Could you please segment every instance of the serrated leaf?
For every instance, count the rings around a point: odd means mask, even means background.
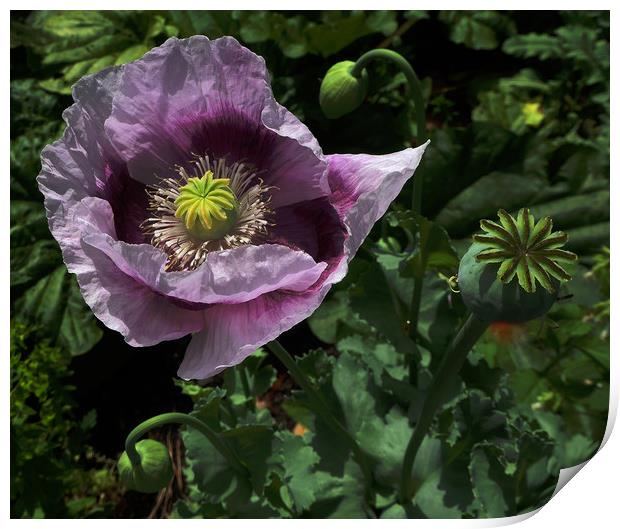
[[[408,443],[412,433],[412,429],[407,418],[394,407],[385,417],[385,421],[373,414],[368,416],[358,436],[361,447],[377,461],[377,466],[375,472],[378,480],[386,486],[390,486],[399,481],[402,461]]]
[[[338,476],[321,471],[317,472],[317,478],[320,484],[316,494],[318,499],[307,513],[311,518],[338,518],[357,519],[370,517],[370,513],[365,504],[364,493],[364,480],[358,465],[351,459],[347,459],[343,464],[343,472]]]
[[[365,421],[374,416],[374,400],[368,389],[369,375],[363,364],[350,354],[345,352],[337,359],[333,373],[333,387],[341,406],[348,430],[354,435],[360,431]]]
[[[223,440],[228,443],[249,470],[249,477],[245,477],[235,472],[227,460],[213,446],[203,434],[192,428],[185,428],[182,435],[186,450],[186,460],[188,464],[185,470],[187,480],[192,486],[196,486],[208,503],[224,503],[231,512],[248,515],[257,510],[263,516],[268,515],[268,507],[256,497],[255,493],[261,494],[267,482],[268,462],[271,455],[273,431],[261,426],[242,426],[219,433]]]
[[[539,34],[531,33],[523,35],[516,35],[506,40],[503,45],[503,51],[508,54],[526,58],[532,57],[536,57],[543,60],[553,58],[557,58],[562,56],[562,49],[556,36],[545,34]]]
[[[463,512],[469,511],[473,499],[464,470],[459,462],[448,465],[444,457],[444,449],[441,442],[437,439],[426,437],[419,448],[413,468],[412,477],[415,489],[414,503],[427,518],[460,518]]]
[[[299,514],[308,509],[314,503],[318,489],[321,485],[319,477],[313,468],[319,461],[319,457],[311,446],[300,436],[296,436],[289,432],[277,432],[273,460],[283,468],[282,478],[283,484],[288,490],[292,503],[289,507]]]
[[[484,511],[484,516],[500,518],[515,513],[515,495],[512,478],[507,475],[504,467],[499,461],[498,449],[490,445],[481,444],[473,448],[469,470],[474,492]]]

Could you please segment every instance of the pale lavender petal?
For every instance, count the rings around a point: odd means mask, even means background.
[[[192,271],[165,272],[164,268],[166,257],[161,251],[148,244],[134,245],[117,241],[107,233],[93,233],[84,237],[84,244],[97,248],[113,262],[119,270],[162,295],[185,302],[200,304],[232,303],[242,303],[266,293],[281,289],[292,291],[304,291],[316,282],[328,264],[321,262],[317,263],[306,253],[275,244],[251,245],[210,253],[200,267]]]
[[[54,236],[60,241],[64,260],[69,271],[75,273],[85,300],[95,314],[106,326],[121,333],[130,345],[139,346],[153,345],[161,341],[179,338],[204,327],[202,311],[190,310],[169,300],[122,271],[103,252],[83,242],[90,233],[114,234],[114,229],[110,205],[102,199],[87,197],[73,207],[68,215],[52,226]]]
[[[280,293],[267,294],[246,303],[234,305],[218,305],[205,310],[205,327],[201,332],[194,334],[178,372],[179,376],[185,379],[206,379],[220,372],[226,368],[240,363],[259,347],[272,340],[309,316],[317,309],[331,286],[327,285],[315,292],[295,295]]]
[[[124,67],[114,67],[80,79],[73,88],[74,104],[62,114],[68,126],[62,138],[45,148],[42,153],[42,169],[37,179],[40,188],[45,198],[45,204],[51,223],[53,217],[66,215],[72,206],[87,196],[95,196],[106,199],[111,203],[114,213],[114,219],[119,237],[130,242],[140,242],[144,239],[137,225],[145,218],[146,194],[143,185],[129,178],[125,167],[105,135],[104,124],[111,111],[113,94],[117,89]]]
[[[90,258],[93,266],[77,275],[82,294],[95,315],[108,327],[121,333],[130,346],[147,346],[156,344],[162,341],[177,339],[204,327],[203,312],[180,307],[121,272],[103,253],[88,245],[84,250],[86,256]]]
[[[384,155],[352,154],[337,154],[327,156],[329,167],[329,183],[332,190],[331,200],[351,234],[345,243],[345,253],[350,261],[378,219],[383,216],[404,185],[413,175],[429,142],[426,143],[414,149],[410,148],[395,153]],[[334,281],[340,280],[333,277]]]
[[[194,153],[220,158],[226,157],[233,161],[245,161],[255,166],[266,183],[279,187],[279,192],[274,195],[274,207],[327,195],[329,191],[326,174],[326,165],[317,142],[306,127],[273,99],[264,60],[240,45],[235,39],[228,37],[210,41],[205,37],[195,36],[185,40],[172,39],[148,53],[141,59],[125,66],[125,72],[114,100],[112,113],[106,124],[107,134],[128,165],[131,177],[148,184],[156,181],[156,177],[173,177],[175,165],[188,166]]]

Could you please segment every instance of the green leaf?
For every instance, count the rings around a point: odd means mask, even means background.
[[[267,353],[262,349],[258,349],[241,364],[225,371],[224,376],[227,392],[233,404],[238,405],[248,401],[253,400],[267,391],[276,379],[276,370],[266,362]]]
[[[429,220],[421,216],[417,216],[415,220],[417,225],[417,244],[413,253],[402,262],[400,272],[403,277],[421,277],[427,268],[433,269],[454,270],[458,267],[459,260],[455,250],[445,229],[439,224]]]
[[[364,482],[358,464],[351,459],[347,459],[343,465],[343,472],[339,476],[320,471],[316,473],[321,485],[316,492],[317,500],[308,512],[308,516],[314,518],[342,518],[351,519],[370,518],[371,514],[365,504],[364,493]]]
[[[296,436],[289,432],[277,432],[273,460],[283,468],[282,478],[284,487],[286,487],[292,501],[290,507],[299,515],[314,503],[318,489],[322,485],[320,477],[314,469],[315,465],[319,462],[319,457],[310,445],[300,436]]]
[[[469,468],[474,494],[484,510],[485,516],[499,518],[515,513],[515,496],[512,478],[506,474],[504,466],[499,462],[500,454],[499,449],[489,444],[478,444],[472,451],[471,460]]]
[[[500,207],[511,211],[535,200],[536,195],[544,189],[544,182],[535,178],[515,174],[496,172],[484,176],[451,200],[438,215],[436,220],[450,232],[456,235],[464,235],[478,223],[472,220],[492,216]],[[505,193],[505,189],[510,189],[511,193]],[[531,211],[538,219],[539,215]]]
[[[450,26],[450,37],[452,41],[459,44],[463,44],[471,48],[479,50],[488,50],[496,48],[499,44],[499,35],[507,33],[513,33],[515,30],[514,22],[508,17],[496,11],[441,11],[438,18]]]
[[[470,509],[473,499],[470,488],[467,483],[467,477],[461,463],[457,461],[449,465],[447,461],[448,454],[444,453],[441,441],[427,436],[422,443],[418,451],[414,465],[412,475],[415,490],[414,505],[428,518],[459,518]]]
[[[73,355],[78,355],[88,352],[101,338],[103,333],[89,307],[84,302],[75,278],[68,273],[63,263],[48,275],[40,279],[19,298],[15,302],[15,309],[14,314],[21,319],[36,325],[44,335],[50,337],[54,343],[69,350]]]
[[[391,342],[399,351],[409,352],[414,349],[414,345],[406,334],[406,328],[401,314],[398,300],[389,285],[382,269],[376,262],[368,265],[367,270],[361,274],[358,281],[350,290],[350,301],[352,309],[364,320],[374,327],[377,331]]]
[[[562,57],[562,49],[558,38],[552,35],[531,33],[523,35],[516,35],[506,40],[503,45],[503,51],[507,54],[525,58],[536,57],[543,60]]]
[[[11,263],[11,287],[27,288],[37,282],[41,277],[46,276],[62,264],[62,257],[57,244],[53,239],[49,238],[49,231],[44,209],[40,203],[25,201],[11,201],[10,259]]]
[[[260,43],[273,40],[278,45],[286,57],[298,58],[310,53],[327,57],[335,54],[363,36],[378,32],[388,35],[397,29],[395,12],[383,11],[366,12],[360,11],[349,12],[333,11],[322,12],[320,21],[312,21],[302,16],[292,16],[270,11],[255,12],[240,11],[235,13],[241,38],[248,43]]]
[[[27,201],[11,201],[11,286],[14,296],[14,314],[24,321],[36,325],[40,333],[59,346],[65,348],[74,355],[83,354],[92,348],[102,337],[102,331],[90,309],[84,302],[75,278],[68,273],[57,244],[50,235],[43,207],[39,203]]]
[[[222,438],[230,445],[250,471],[249,479],[237,474],[226,460],[201,433],[191,428],[184,429],[182,435],[186,451],[187,466],[185,470],[186,477],[191,487],[197,487],[204,502],[218,504],[223,503],[230,512],[242,517],[251,515],[263,517],[273,515],[273,510],[259,499],[267,482],[268,462],[271,456],[273,432],[269,429],[262,426],[241,426],[221,433]]]
[[[326,299],[312,315],[307,321],[313,333],[322,341],[329,344],[332,344],[354,333],[362,333],[370,331],[368,325],[363,321],[353,312],[346,292],[341,291],[337,291]]]
[[[354,435],[360,431],[365,421],[375,415],[373,396],[368,392],[369,375],[362,363],[349,353],[344,353],[339,356],[334,367],[333,376],[333,387],[341,406],[348,430]]]
[[[118,65],[124,64],[138,59],[148,52],[150,49],[147,45],[143,44],[136,44],[127,48],[116,56],[113,64]],[[91,68],[92,70],[96,69],[100,69],[109,65],[103,62],[102,62],[93,64]],[[107,63],[107,56],[105,60]]]
[[[491,123],[474,122],[466,128],[456,127],[448,127],[431,132],[431,141],[434,147],[426,152],[424,162],[416,172],[416,178],[424,179],[424,190],[425,198],[423,212],[428,218],[435,218],[453,236],[468,233],[476,229],[479,216],[465,218],[464,227],[457,223],[448,225],[435,216],[452,200],[481,178],[494,173],[517,174],[521,173],[525,163],[528,144],[527,137],[519,136]],[[498,199],[496,194],[493,198],[495,203]],[[486,188],[481,189],[486,193]]]
[[[377,466],[375,470],[375,474],[379,482],[387,486],[392,486],[399,481],[403,456],[412,433],[412,429],[407,418],[394,407],[385,417],[385,421],[375,414],[369,414],[358,436],[361,447],[377,461]]]
[[[176,28],[166,25],[163,17],[152,11],[125,11],[121,12],[101,11],[39,11],[30,18],[31,29],[39,33],[39,39],[31,45],[43,58],[43,65],[68,65],[60,69],[60,75],[42,81],[41,85],[47,90],[62,94],[70,94],[71,86],[84,75],[95,73],[108,66],[133,61],[155,46],[157,40],[176,32]]]
[[[342,353],[352,353],[370,369],[373,375],[373,380],[376,385],[380,385],[384,372],[394,377],[404,378],[406,370],[404,366],[404,360],[403,355],[399,354],[391,344],[378,341],[371,336],[352,335],[337,342],[337,349]]]
[[[174,28],[178,28],[179,37],[190,37],[197,34],[205,35],[212,39],[220,37],[224,35],[232,35],[238,32],[236,20],[231,16],[229,12],[212,10],[208,11],[169,11],[168,13]]]

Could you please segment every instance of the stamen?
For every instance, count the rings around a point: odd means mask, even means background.
[[[165,269],[170,271],[193,270],[203,263],[209,252],[264,242],[274,215],[270,205],[272,187],[265,185],[251,166],[243,163],[227,164],[222,158],[214,162],[207,157],[196,157],[189,172],[183,167],[177,167],[179,178],[168,178],[148,187],[149,207],[152,215],[140,225],[144,232],[151,236],[151,244],[163,250],[168,256]],[[207,234],[202,230],[193,229],[202,224],[208,230],[212,230],[218,216],[210,212],[208,221],[201,218],[207,216],[206,212],[197,211],[195,216],[189,207],[181,208],[184,203],[187,207],[187,194],[181,196],[190,186],[198,199],[208,195],[213,183],[219,181],[216,187],[222,190],[229,189],[236,201],[236,215],[229,224],[212,238],[213,231]],[[194,216],[190,227],[187,220],[188,212]],[[230,196],[221,196],[227,199],[230,203]],[[222,208],[225,213],[227,208]]]

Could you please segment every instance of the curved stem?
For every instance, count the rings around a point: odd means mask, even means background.
[[[312,383],[306,376],[286,349],[278,342],[274,340],[266,345],[272,353],[282,362],[298,385],[302,388],[309,398],[315,413],[336,433],[342,436],[349,446],[355,457],[357,462],[361,469],[364,476],[367,490],[368,491],[373,478],[371,468],[367,456],[360,447],[355,439],[347,429],[338,421]]]
[[[195,417],[182,413],[165,413],[151,418],[143,422],[137,426],[128,434],[125,444],[125,450],[133,466],[139,466],[140,462],[140,456],[135,447],[135,445],[147,432],[155,428],[168,424],[182,424],[193,427],[204,435],[236,471],[243,475],[248,475],[248,470],[233,450],[219,434],[202,421]]]
[[[406,76],[409,86],[409,93],[414,103],[417,129],[418,144],[427,139],[426,121],[426,111],[421,84],[415,72],[409,62],[401,55],[389,49],[379,48],[363,54],[356,62],[351,71],[352,76],[360,77],[363,70],[370,61],[377,60],[386,60],[397,66]],[[424,270],[419,277],[415,277],[415,285],[410,306],[409,317],[409,335],[414,341],[417,333],[417,326],[424,276]],[[421,215],[423,178],[413,178],[412,208],[413,213]]]
[[[385,60],[392,63],[400,69],[407,79],[409,86],[409,92],[414,103],[417,128],[417,135],[418,143],[421,143],[427,139],[426,122],[426,110],[420,82],[415,72],[409,62],[400,54],[392,50],[382,48],[378,48],[370,51],[362,55],[356,62],[351,71],[351,74],[356,77],[360,77],[361,73],[368,63],[374,60]],[[421,208],[422,186],[422,179],[418,178],[413,180],[413,187],[412,210],[420,214]]]
[[[399,500],[404,506],[410,501],[415,492],[411,477],[416,455],[431,425],[437,411],[447,398],[451,385],[462,366],[468,353],[487,328],[488,324],[481,321],[470,314],[453,340],[445,354],[434,376],[423,404],[421,413],[408,444],[403,461],[399,490]]]

